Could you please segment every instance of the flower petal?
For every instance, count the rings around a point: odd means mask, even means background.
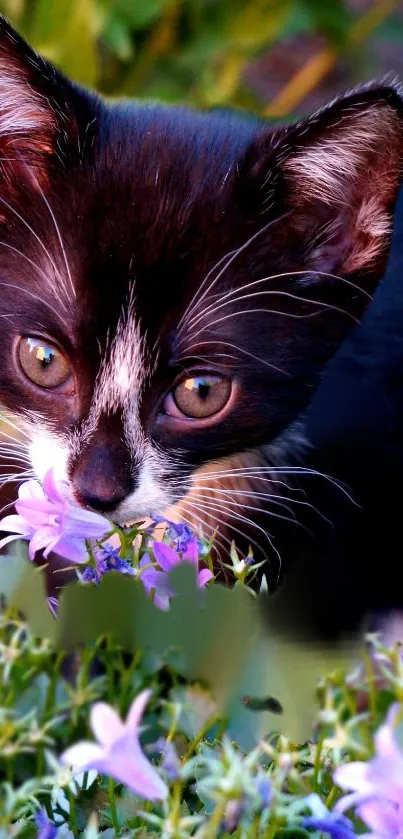
[[[114,708],[106,703],[98,702],[91,707],[90,722],[91,727],[96,738],[102,746],[107,747],[124,734],[125,730],[125,726]]]
[[[109,755],[104,758],[102,771],[120,781],[139,795],[150,800],[166,798],[168,791],[167,787],[155,768],[144,755],[137,741],[132,742],[130,738],[124,738],[114,746]]]
[[[33,529],[26,520],[22,517],[18,515],[9,515],[0,520],[0,531],[7,531],[23,535],[24,536],[29,536],[33,534]]]
[[[385,837],[397,837],[399,833],[403,830],[403,822],[401,817],[395,807],[389,802],[382,799],[372,799],[361,803],[357,808],[357,812],[359,816],[366,825],[374,831]]]
[[[34,533],[30,541],[29,550],[29,556],[32,560],[35,554],[39,551],[47,548],[54,540],[54,530],[50,527],[41,527]]]
[[[168,572],[178,564],[181,560],[177,553],[169,546],[161,542],[154,541],[152,545],[152,550],[159,565],[163,571]]]
[[[86,539],[95,539],[100,538],[111,530],[111,524],[108,519],[94,512],[76,507],[70,506],[67,510],[63,518],[63,529],[65,533]]]
[[[41,500],[45,500],[45,496],[42,488],[39,482],[35,480],[30,480],[24,482],[19,488],[18,492],[18,496],[20,500],[26,500],[35,498]]]
[[[200,571],[197,576],[197,586],[200,588],[204,587],[210,580],[214,578],[214,576],[210,570],[205,568]]]
[[[99,761],[103,759],[104,755],[104,751],[99,745],[86,741],[82,741],[64,751],[60,758],[61,762],[74,769],[83,769],[92,768],[96,769]]]
[[[72,536],[62,535],[59,537],[54,538],[47,548],[46,555],[47,555],[52,551],[60,555],[60,556],[68,561],[78,564],[88,561],[88,556],[84,540],[79,538],[73,538]]]
[[[356,761],[338,767],[333,774],[333,779],[337,785],[344,789],[356,790],[365,794],[371,793],[373,787],[370,778],[370,764],[362,761]]]
[[[59,506],[64,505],[68,488],[67,482],[58,481],[55,476],[55,470],[51,467],[47,472],[43,480],[43,487],[46,497],[52,502]]]
[[[192,538],[187,542],[186,547],[184,551],[182,556],[183,560],[190,562],[195,565],[197,565],[199,556],[198,543],[196,538]]]
[[[151,695],[151,691],[147,689],[142,691],[133,701],[127,715],[125,727],[130,733],[132,735],[138,736],[138,729],[145,707],[147,704]]]
[[[58,509],[47,501],[43,501],[36,499],[29,500],[18,500],[15,504],[15,508],[18,514],[21,516],[34,527],[40,527],[47,524],[50,517],[54,518],[60,514]]]

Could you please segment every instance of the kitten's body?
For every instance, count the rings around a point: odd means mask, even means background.
[[[278,526],[292,527],[306,501],[295,489],[295,457],[300,455],[300,422],[327,362],[361,314],[381,276],[386,261],[393,208],[403,169],[403,107],[395,87],[373,86],[349,95],[300,125],[273,129],[260,121],[230,113],[200,114],[187,109],[125,103],[109,106],[71,84],[29,50],[3,20],[0,33],[0,345],[3,361],[0,377],[0,401],[23,422],[31,438],[30,457],[40,478],[54,464],[69,478],[76,500],[123,520],[171,512],[212,532],[218,527],[217,546],[222,558],[233,537],[242,548],[267,555],[270,584],[278,581],[281,562]]]

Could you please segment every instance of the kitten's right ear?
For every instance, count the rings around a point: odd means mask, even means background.
[[[0,175],[10,175],[10,165],[27,164],[41,170],[50,165],[51,160],[62,157],[70,138],[77,137],[82,118],[86,117],[86,126],[89,122],[88,110],[95,105],[96,99],[89,94],[84,96],[60,73],[48,62],[37,54],[11,26],[4,17],[0,15]]]

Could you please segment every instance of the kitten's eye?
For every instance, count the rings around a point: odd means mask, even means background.
[[[18,350],[18,356],[21,367],[28,379],[36,385],[42,388],[55,388],[64,384],[71,376],[71,369],[65,357],[60,350],[43,340],[30,337],[24,337],[20,339]]]
[[[169,413],[194,419],[206,419],[220,412],[226,406],[231,394],[231,381],[223,377],[206,374],[201,374],[184,380],[172,391],[171,409],[173,404],[177,411],[170,410],[170,405],[167,406]]]

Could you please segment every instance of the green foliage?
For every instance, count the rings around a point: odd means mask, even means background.
[[[344,761],[369,759],[373,753],[373,736],[393,700],[401,701],[402,662],[400,649],[387,650],[373,640],[361,663],[347,675],[340,670],[318,681],[311,703],[313,728],[308,741],[299,744],[283,735],[270,733],[273,719],[264,709],[264,700],[254,700],[255,716],[265,718],[264,734],[245,750],[231,734],[228,721],[206,685],[184,672],[179,659],[168,649],[158,654],[140,650],[127,655],[115,639],[102,637],[90,646],[81,646],[73,655],[58,651],[50,641],[38,639],[22,619],[4,610],[0,615],[0,839],[17,836],[27,839],[35,838],[34,815],[43,805],[53,820],[60,824],[56,839],[111,839],[121,834],[127,837],[162,837],[175,839],[229,837],[237,839],[281,839],[312,836],[300,824],[306,809],[305,796],[314,791],[326,802],[334,804],[341,792],[333,785],[332,771]],[[92,736],[88,724],[91,705],[98,700],[110,702],[124,718],[134,697],[145,688],[153,690],[141,739],[146,754],[151,756],[170,788],[165,804],[143,802],[120,784],[112,784],[104,777],[76,776],[74,780],[57,759],[67,746]],[[164,761],[166,743],[175,750],[177,769],[170,775]],[[398,741],[401,736],[400,726],[395,730]]]
[[[0,0],[0,9],[35,46],[75,80],[94,87],[108,94],[159,98],[176,101],[190,101],[203,105],[244,105],[259,108],[250,90],[245,87],[243,72],[248,61],[259,56],[286,35],[309,31],[322,33],[337,50],[344,51],[352,21],[345,0]]]

